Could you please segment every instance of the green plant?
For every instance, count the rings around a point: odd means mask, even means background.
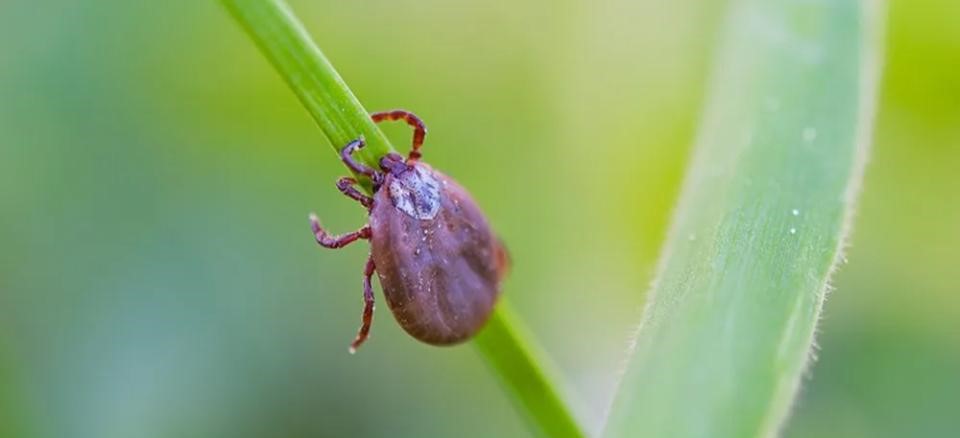
[[[372,121],[365,110],[286,5],[282,0],[222,0],[224,4],[244,27],[273,65],[278,70],[319,125],[334,150],[361,135],[365,136],[367,145],[358,156],[369,166],[378,168],[378,158],[393,150],[388,140]],[[484,329],[473,342],[508,390],[519,407],[528,414],[527,419],[534,429],[545,436],[574,438],[584,436],[573,415],[564,402],[544,359],[540,358],[510,309],[509,303],[502,299]]]
[[[840,261],[869,143],[877,87],[879,14],[872,1],[738,0],[731,6],[695,151],[656,278],[606,430],[607,437],[635,436],[708,437],[775,436],[785,419],[812,352],[814,332],[833,271]]]
[[[607,436],[774,436],[785,418],[810,355],[815,325],[846,235],[868,143],[876,84],[879,14],[871,1],[733,0],[695,155],[665,248],[655,286],[605,431]],[[282,0],[222,0],[297,94],[334,148],[364,134],[368,144],[359,157],[371,166],[392,147]],[[504,301],[474,343],[540,434],[553,437],[584,437],[547,366]]]

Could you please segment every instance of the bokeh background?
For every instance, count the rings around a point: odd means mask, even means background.
[[[334,231],[350,231],[364,222],[364,211],[337,192],[332,183],[344,170],[307,114],[249,40],[215,1],[131,2],[127,1],[5,0],[0,4],[0,437],[456,437],[527,436],[527,429],[472,346],[438,349],[417,343],[401,332],[384,305],[379,308],[371,341],[354,357],[345,353],[360,316],[363,244],[336,252],[314,244],[305,216],[315,210]],[[510,247],[515,266],[505,292],[562,373],[589,429],[599,429],[623,361],[626,339],[636,323],[690,149],[723,3],[704,0],[679,2],[620,0],[545,2],[416,0],[290,1],[367,109],[408,108],[422,116],[431,128],[425,148],[426,158],[470,188]],[[819,339],[820,351],[786,431],[788,437],[869,437],[950,436],[960,430],[960,93],[960,5],[954,0],[891,0],[887,56],[873,151],[850,250],[827,305]],[[388,126],[397,146],[406,144],[409,134],[404,126]]]

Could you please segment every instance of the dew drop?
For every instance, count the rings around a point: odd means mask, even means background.
[[[790,228],[790,231],[789,229],[790,234],[796,234],[797,231],[796,228]]]
[[[800,212],[798,209],[793,209],[791,212],[793,216],[799,216]]]
[[[815,140],[818,134],[817,130],[812,127],[806,127],[802,133],[802,137],[805,142],[811,142]]]

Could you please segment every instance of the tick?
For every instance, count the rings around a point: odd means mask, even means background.
[[[327,248],[340,248],[362,239],[370,241],[370,253],[363,272],[363,292],[364,304],[361,326],[349,350],[353,353],[368,337],[374,312],[373,273],[377,274],[387,303],[401,327],[414,338],[431,345],[451,345],[469,339],[484,325],[494,307],[508,264],[507,252],[490,227],[483,213],[467,191],[452,179],[421,161],[421,149],[427,128],[419,117],[402,109],[371,114],[374,122],[403,120],[414,129],[412,148],[406,159],[394,152],[379,158],[379,170],[369,167],[353,159],[353,153],[365,145],[362,136],[341,148],[340,157],[349,168],[372,180],[372,198],[358,190],[356,178],[340,177],[336,185],[344,195],[357,201],[368,210],[368,224],[356,231],[338,236],[328,235],[314,214],[310,215],[311,227],[318,243]]]

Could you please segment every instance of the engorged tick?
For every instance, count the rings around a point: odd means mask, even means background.
[[[373,122],[404,120],[414,129],[412,148],[406,160],[398,154],[390,153],[380,158],[378,171],[354,160],[352,153],[365,145],[361,137],[341,148],[341,159],[352,170],[371,179],[373,186],[373,197],[366,196],[356,188],[357,180],[344,176],[336,182],[339,190],[368,209],[369,223],[357,231],[333,237],[322,228],[316,216],[311,213],[310,220],[317,242],[326,248],[340,248],[360,239],[370,239],[371,251],[364,270],[363,285],[364,306],[361,327],[350,347],[351,353],[368,338],[375,302],[370,278],[376,271],[388,305],[403,329],[416,339],[432,345],[449,345],[464,341],[476,333],[489,317],[500,291],[500,284],[507,270],[508,258],[505,249],[490,228],[484,215],[468,193],[452,179],[419,161],[421,148],[427,129],[418,117],[408,111],[394,110],[371,114]]]

